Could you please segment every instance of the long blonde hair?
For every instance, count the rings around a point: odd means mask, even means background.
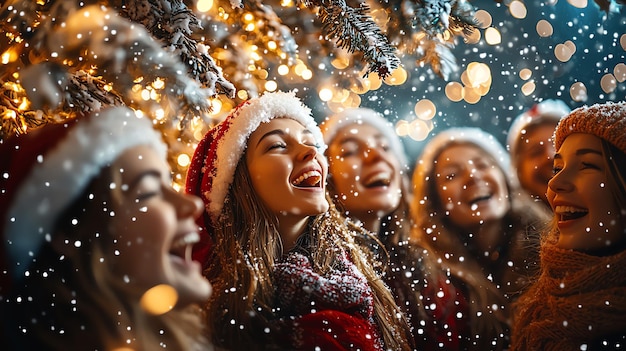
[[[266,208],[252,186],[245,158],[241,157],[217,224],[211,228],[214,244],[205,273],[213,285],[214,292],[207,306],[207,323],[215,345],[231,349],[272,349],[272,335],[281,326],[273,323],[274,283],[272,275],[274,263],[282,257],[283,251],[278,230],[278,218]],[[366,254],[354,242],[353,232],[349,230],[338,211],[331,203],[329,211],[311,218],[308,233],[312,249],[309,255],[314,271],[322,275],[331,269],[337,255],[337,249],[343,249],[350,255],[350,259],[366,277],[373,292],[375,317],[386,347],[395,350],[405,349],[409,339],[409,330],[389,291],[366,258]]]
[[[111,269],[119,242],[117,235],[109,229],[110,211],[121,196],[120,189],[110,190],[110,183],[120,174],[106,167],[99,177],[94,179],[81,197],[59,216],[52,237],[66,243],[61,254],[50,241],[44,244],[35,261],[29,269],[30,273],[19,286],[14,297],[21,296],[23,303],[13,305],[16,311],[15,327],[27,331],[15,347],[24,348],[19,342],[25,342],[32,347],[49,350],[64,350],[75,347],[109,350],[122,347],[131,347],[136,350],[154,350],[166,345],[170,348],[178,350],[210,350],[211,346],[205,336],[200,305],[181,309],[176,308],[162,315],[149,314],[140,304],[140,298],[145,291],[134,286]],[[23,334],[15,329],[15,336]],[[78,247],[73,243],[82,243]]]

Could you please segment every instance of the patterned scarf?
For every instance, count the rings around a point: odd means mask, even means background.
[[[515,307],[516,312],[511,350],[580,350],[582,345],[597,345],[606,338],[613,340],[626,334],[626,251],[607,257],[592,256],[579,252],[557,248],[552,244],[545,244],[541,250],[542,273],[536,283],[520,298]]]

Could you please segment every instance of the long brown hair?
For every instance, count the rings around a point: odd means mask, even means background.
[[[155,350],[166,344],[170,348],[178,350],[212,349],[203,332],[200,305],[181,309],[176,308],[162,315],[151,315],[140,306],[140,298],[145,291],[136,287],[111,269],[119,242],[118,237],[109,227],[110,214],[121,195],[119,187],[111,191],[110,186],[120,174],[106,167],[72,205],[58,217],[51,241],[44,244],[23,282],[17,286],[13,299],[21,296],[23,303],[11,305],[15,310],[15,327],[27,333],[11,333],[22,337],[15,346],[23,348],[22,342],[37,349],[60,350],[76,347],[109,350],[122,347],[130,347],[136,350]],[[61,250],[51,242],[64,244]]]
[[[492,269],[495,276],[506,276],[507,267],[499,268],[485,268],[481,262],[481,255],[472,251],[465,235],[448,220],[445,210],[439,198],[436,186],[436,175],[431,164],[418,163],[414,172],[413,183],[413,198],[411,209],[417,227],[414,233],[415,239],[421,244],[437,254],[443,264],[450,272],[454,279],[460,282],[464,287],[470,311],[468,318],[472,336],[480,336],[469,341],[478,350],[486,349],[500,350],[506,347],[510,319],[509,304],[504,292],[508,287],[496,277],[488,277]],[[528,228],[532,225],[541,224],[545,216],[539,207],[527,197],[520,194],[506,177],[509,194],[510,209],[503,223],[502,230],[511,246],[502,251],[498,262],[512,261],[516,264],[529,266],[536,265],[537,257],[513,257],[521,251],[535,252],[539,241],[522,236],[531,235],[534,231]],[[447,146],[463,144],[474,145],[484,152],[487,157],[494,158],[479,146],[469,142],[449,142]],[[434,163],[446,147],[442,147],[432,159]],[[529,246],[522,249],[523,244]],[[527,282],[519,282],[521,286]],[[495,165],[499,164],[493,160]]]
[[[252,186],[245,158],[241,157],[235,172],[233,182],[229,189],[223,209],[216,225],[211,230],[215,244],[205,272],[214,287],[214,292],[207,306],[207,323],[215,344],[229,349],[271,349],[272,334],[279,326],[272,322],[274,282],[272,277],[273,265],[284,254],[278,230],[278,218],[266,208]],[[407,349],[409,330],[389,291],[366,258],[366,254],[354,242],[354,232],[349,230],[336,208],[331,204],[329,211],[311,218],[308,233],[312,250],[308,253],[315,271],[321,275],[331,269],[337,254],[337,248],[345,250],[354,264],[366,277],[373,292],[375,317],[386,347],[395,350]]]

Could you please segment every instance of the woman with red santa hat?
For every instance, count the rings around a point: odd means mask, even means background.
[[[216,290],[206,305],[210,336],[216,346],[235,350],[252,349],[325,350],[410,350],[410,339],[408,327],[390,292],[370,263],[368,253],[360,246],[364,233],[349,229],[340,214],[328,200],[326,192],[327,162],[323,154],[325,148],[320,129],[310,115],[311,111],[293,93],[275,92],[251,99],[239,106],[222,122],[207,133],[195,152],[187,177],[187,191],[203,197],[206,211],[201,221],[205,230],[205,246],[196,251],[196,255],[205,266],[205,274]]]

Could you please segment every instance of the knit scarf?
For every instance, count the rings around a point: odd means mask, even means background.
[[[516,305],[516,315],[513,329],[512,350],[580,350],[582,345],[595,344],[601,340],[626,334],[626,251],[607,257],[592,256],[579,252],[558,248],[552,244],[545,244],[541,250],[541,262],[542,272],[538,280],[519,300]]]

